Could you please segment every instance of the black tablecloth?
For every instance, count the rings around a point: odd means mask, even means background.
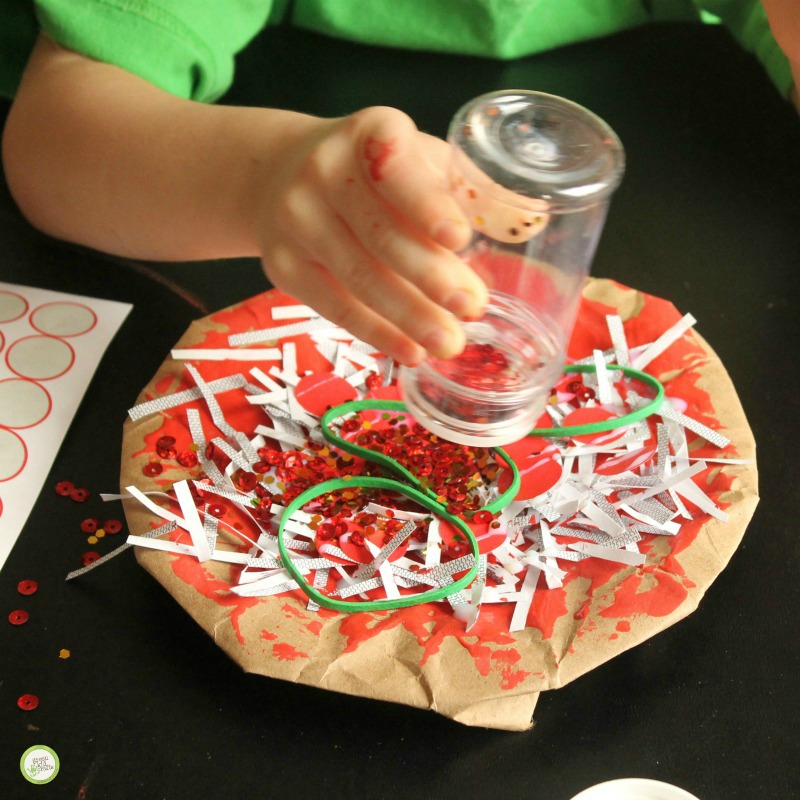
[[[70,480],[96,493],[117,490],[121,431],[126,412],[190,321],[268,288],[257,262],[248,260],[173,265],[130,262],[53,241],[31,229],[0,187],[0,280],[134,303],[134,309],[100,365],[31,516],[0,577],[0,796],[72,798],[395,797],[529,797],[565,800],[586,786],[616,777],[645,776],[678,784],[704,799],[796,797],[800,779],[795,723],[800,701],[795,606],[799,601],[796,517],[798,460],[797,301],[800,265],[800,122],[795,111],[778,96],[757,63],[717,27],[654,25],[512,63],[374,49],[296,32],[268,33],[240,57],[238,81],[226,102],[277,105],[323,115],[341,115],[371,104],[397,105],[433,134],[443,135],[452,112],[473,95],[499,88],[531,88],[563,95],[592,109],[615,129],[626,147],[628,170],[613,203],[592,272],[663,297],[699,318],[697,329],[717,352],[734,380],[758,443],[762,502],[737,553],[691,617],[563,688],[541,695],[531,732],[511,733],[466,728],[436,715],[243,674],[127,553],[79,581],[63,582],[86,548],[77,527],[89,508],[64,502],[52,489],[58,480]],[[61,773],[45,787],[25,784],[17,764],[24,749],[46,743],[60,755]],[[21,604],[16,584],[27,577],[39,581],[39,591],[24,602],[32,621],[15,628],[4,617]],[[36,712],[20,712],[15,701],[29,691],[42,700]],[[93,499],[92,516],[106,512]]]

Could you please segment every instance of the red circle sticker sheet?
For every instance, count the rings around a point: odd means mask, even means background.
[[[0,282],[0,568],[4,564],[33,506],[73,417],[106,348],[131,309],[128,304],[44,290]]]

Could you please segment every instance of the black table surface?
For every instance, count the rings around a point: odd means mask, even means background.
[[[408,53],[364,47],[299,32],[269,32],[241,55],[237,83],[225,102],[281,106],[332,117],[374,104],[399,106],[432,134],[444,135],[450,115],[469,97],[499,88],[532,88],[562,95],[589,107],[611,124],[625,144],[629,168],[614,200],[592,272],[665,298],[699,318],[697,329],[718,353],[733,378],[757,441],[762,501],[737,553],[689,618],[559,690],[541,695],[532,731],[513,733],[463,727],[433,713],[331,693],[242,673],[127,553],[78,581],[63,582],[87,547],[77,527],[84,516],[112,515],[95,495],[117,489],[122,424],[128,408],[191,321],[269,288],[256,260],[168,265],[126,261],[51,240],[23,221],[4,187],[0,191],[0,280],[128,302],[135,307],[110,347],[86,393],[36,505],[0,576],[0,797],[106,798],[383,797],[527,797],[565,800],[591,784],[619,777],[649,777],[679,785],[703,799],[798,797],[800,770],[796,717],[800,706],[800,644],[794,612],[800,603],[797,533],[798,418],[798,291],[800,264],[800,119],[775,91],[757,63],[720,28],[670,24],[650,26],[508,64],[474,58]],[[30,786],[19,773],[19,757],[32,744],[48,744],[60,755],[61,773],[47,786]],[[17,582],[37,579],[40,591],[24,600],[32,620],[19,628],[6,623],[7,613],[20,606]],[[71,480],[95,493],[86,507],[64,502],[52,489],[58,480]],[[42,699],[34,712],[19,711],[15,700],[27,691]]]

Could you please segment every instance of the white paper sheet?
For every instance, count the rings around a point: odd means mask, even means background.
[[[4,564],[25,523],[40,492],[64,437],[103,354],[132,307],[128,304],[44,290],[0,282],[0,568]]]

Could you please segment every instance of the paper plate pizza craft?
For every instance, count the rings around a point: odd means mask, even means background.
[[[271,291],[193,323],[139,397],[124,428],[121,485],[138,560],[232,659],[249,672],[435,711],[465,724],[516,730],[528,729],[539,692],[563,685],[689,614],[735,550],[758,501],[753,439],[729,376],[709,346],[669,302],[605,280],[591,280],[586,288],[569,352],[570,363],[533,435],[500,450],[473,448],[444,441],[426,431],[404,410],[395,385],[395,363],[278,291]]]

